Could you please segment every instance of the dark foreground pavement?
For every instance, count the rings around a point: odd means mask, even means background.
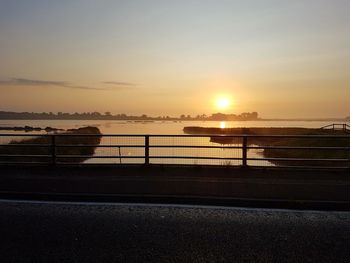
[[[248,209],[146,205],[116,204],[39,203],[0,201],[0,262],[319,262],[350,262],[350,212],[320,212],[264,209]]]

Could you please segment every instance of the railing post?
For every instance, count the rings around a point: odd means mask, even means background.
[[[145,135],[145,165],[149,165],[149,135]]]
[[[56,164],[56,137],[55,135],[51,135],[51,163],[54,167]]]
[[[247,142],[248,138],[245,134],[242,138],[243,139],[242,144],[242,165],[243,167],[247,167]]]

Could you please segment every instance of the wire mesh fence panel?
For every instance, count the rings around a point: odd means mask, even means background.
[[[49,157],[50,153],[50,138],[46,136],[25,136],[9,135],[4,136],[0,136],[0,163],[46,163],[50,161]]]
[[[349,138],[345,138],[309,137],[287,137],[273,138],[275,137],[267,138],[254,138],[254,142],[258,145],[251,145],[250,151],[254,151],[259,153],[261,159],[268,159],[266,160],[257,160],[259,156],[251,156],[253,160],[249,161],[251,165],[264,166],[273,166],[318,167],[348,167],[350,152],[349,150],[350,142]]]
[[[270,161],[266,160],[257,160],[258,159],[263,159],[264,157],[264,149],[258,149],[252,148],[251,150],[249,147],[247,153],[248,151],[247,158],[248,158],[247,163],[250,166],[262,166],[267,167],[276,166],[275,164]],[[250,147],[258,147],[257,145],[253,145]]]
[[[145,137],[142,135],[138,136],[102,136],[101,141],[99,146],[97,146],[94,155],[89,159],[83,163],[93,163],[102,164],[106,163],[113,164],[139,164],[144,163],[145,149]]]
[[[104,135],[100,134],[86,135],[69,135],[65,134],[37,135],[1,134],[0,139],[0,163],[44,163],[51,164],[68,163],[79,164],[83,163],[90,164],[173,164],[236,166],[241,165],[267,167],[272,166],[285,167],[317,167],[350,168],[350,137],[344,136],[336,137],[330,136],[228,136],[214,135],[210,136],[172,135]]]
[[[242,153],[239,144],[226,144],[213,142],[210,137],[181,137],[163,136],[159,137],[153,135],[150,139],[150,155],[151,163],[162,164],[174,164],[207,165],[240,165],[242,160],[235,160],[241,158]]]

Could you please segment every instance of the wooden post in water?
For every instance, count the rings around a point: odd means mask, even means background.
[[[121,165],[122,162],[121,152],[121,148],[119,145],[118,149],[119,151],[119,159]]]

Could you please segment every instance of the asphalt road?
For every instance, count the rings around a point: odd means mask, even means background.
[[[0,201],[0,262],[161,262],[332,262],[350,262],[350,212],[327,212],[257,209],[198,207],[118,204],[40,203]]]

